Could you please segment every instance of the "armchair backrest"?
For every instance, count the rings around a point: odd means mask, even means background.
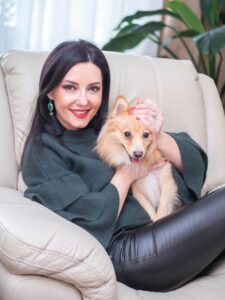
[[[131,102],[137,97],[149,98],[156,102],[164,112],[164,130],[176,132],[186,131],[207,151],[209,158],[209,168],[204,193],[225,184],[225,119],[220,99],[214,83],[209,77],[197,73],[190,61],[159,58],[155,58],[110,52],[105,52],[111,71],[111,81],[110,104],[111,108],[117,95],[125,95]],[[0,74],[0,136],[1,140],[0,153],[0,185],[17,189],[20,160],[24,143],[31,120],[38,88],[40,72],[48,53],[27,51],[12,50],[2,56],[0,63],[1,67]]]

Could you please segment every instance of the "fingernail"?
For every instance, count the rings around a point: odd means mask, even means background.
[[[128,113],[129,115],[133,115],[133,114],[135,107],[134,105],[130,105],[128,108]]]
[[[142,99],[141,98],[137,98],[136,101],[137,103],[142,102]]]

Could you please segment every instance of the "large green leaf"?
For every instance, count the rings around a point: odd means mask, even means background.
[[[110,40],[108,43],[104,45],[102,49],[105,50],[118,51],[122,52],[125,50],[133,48],[136,46],[150,34],[163,29],[166,25],[162,22],[159,22],[154,21],[150,22],[146,23],[148,24],[140,25],[136,25],[136,26],[132,28],[130,27],[128,31],[120,35],[118,35]]]
[[[193,38],[194,42],[196,42],[196,43],[198,47],[202,52],[202,53],[209,54],[217,54],[225,45],[225,25],[223,25],[219,27],[208,31],[204,33],[198,35]]]
[[[135,13],[131,15],[124,17],[116,28],[115,30],[119,30],[122,26],[125,23],[129,23],[129,24],[136,20],[151,16],[158,15],[162,16],[163,15],[168,15],[178,19],[180,19],[180,16],[177,14],[167,9],[158,9],[160,10],[146,11],[138,11]]]
[[[172,38],[191,38],[199,34],[197,31],[190,29],[187,30],[178,32],[172,36],[174,37]]]
[[[219,17],[221,8],[222,8],[225,3],[225,1],[223,0],[200,0],[200,4],[201,10],[203,16],[207,21],[210,27],[213,28],[214,28],[219,25]]]
[[[186,25],[188,29],[191,29],[201,33],[205,31],[203,25],[194,12],[186,5],[180,1],[176,0],[171,0],[167,2],[167,7],[169,7],[174,13],[178,14],[183,21]]]
[[[139,28],[141,26],[137,24],[129,24],[119,30],[116,35],[116,37],[122,36],[134,31],[134,30]]]
[[[161,40],[160,46],[163,47],[169,45],[172,41],[174,39],[188,38],[192,38],[197,35],[198,35],[198,32],[197,32],[193,30],[186,30],[184,31],[176,32],[176,33],[172,35],[165,38],[166,39]]]

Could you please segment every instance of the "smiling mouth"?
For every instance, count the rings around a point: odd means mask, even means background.
[[[139,163],[140,159],[129,156],[131,162],[134,163]]]
[[[80,119],[86,118],[90,110],[70,110],[74,116]]]
[[[131,163],[139,163],[140,161],[140,159],[132,157],[132,155],[131,157],[123,144],[121,144],[123,147],[129,158]]]

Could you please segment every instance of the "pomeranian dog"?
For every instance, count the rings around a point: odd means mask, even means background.
[[[121,165],[125,165],[132,172],[137,172],[138,168],[144,168],[148,173],[148,175],[134,181],[131,187],[133,195],[149,215],[153,222],[172,213],[182,206],[178,196],[177,187],[172,174],[171,163],[165,160],[162,154],[157,148],[154,134],[148,126],[139,121],[132,115],[130,107],[127,101],[123,96],[119,96],[116,101],[113,109],[102,128],[96,143],[95,149],[99,156],[108,165],[115,168]],[[164,161],[161,167],[151,170],[151,166]]]

